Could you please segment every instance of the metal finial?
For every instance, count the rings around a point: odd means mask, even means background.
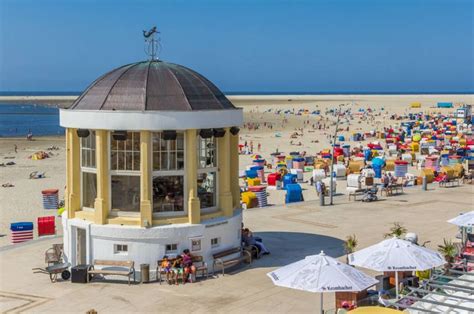
[[[145,48],[145,52],[151,57],[151,60],[157,60],[157,56],[159,45],[159,39],[155,38],[155,34],[160,34],[159,30],[158,32],[156,26],[152,27],[149,31],[143,30],[143,34],[146,46]]]

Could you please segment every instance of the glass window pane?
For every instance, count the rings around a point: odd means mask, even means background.
[[[117,170],[117,153],[112,151],[111,154],[111,169],[113,170]]]
[[[96,167],[96,152],[95,150],[91,150],[90,159],[90,166],[94,168]]]
[[[97,186],[96,175],[95,173],[91,173],[83,172],[82,175],[82,207],[94,208],[94,205],[95,199],[97,195]]]
[[[170,152],[171,151],[175,151],[176,149],[176,140],[169,140],[168,142]]]
[[[133,155],[132,153],[127,151],[125,154],[126,160],[125,158],[126,165],[125,169],[128,170],[133,170]]]
[[[181,170],[184,169],[184,152],[178,152],[177,155],[177,170]]]
[[[161,166],[161,170],[168,170],[168,154],[166,152],[162,152],[161,154],[160,152]]]
[[[184,150],[184,135],[182,133],[178,133],[177,136],[177,149],[180,150]]]
[[[121,152],[118,152],[117,155],[117,170],[124,170],[125,168],[125,157],[126,159],[125,153]]]
[[[138,171],[140,170],[140,154],[139,152],[135,152],[134,154],[133,152],[133,170]]]
[[[180,212],[184,211],[184,176],[162,176],[158,177],[153,177],[153,212]]]
[[[138,151],[139,153],[140,149],[140,133],[138,132],[133,132],[133,149],[134,151]]]
[[[160,154],[155,152],[153,154],[153,170],[161,170],[161,165]]]
[[[202,173],[198,174],[197,182],[198,190],[198,196],[200,200],[201,204],[201,208],[208,208],[216,206],[216,172],[210,172],[208,173]]]
[[[132,132],[127,132],[127,138],[125,142],[125,150],[127,151],[131,151],[132,149],[134,133]]]
[[[111,179],[112,203],[112,207],[114,210],[136,212],[140,212],[140,176],[112,176]]]
[[[169,155],[169,166],[168,164],[169,168],[167,169],[172,170],[176,170],[176,153],[174,152],[170,152]]]

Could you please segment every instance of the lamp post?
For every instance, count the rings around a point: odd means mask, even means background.
[[[330,185],[329,189],[330,197],[330,205],[333,205],[333,182],[334,178],[333,174],[334,164],[334,153],[337,135],[338,131],[338,127],[340,120],[341,112],[342,108],[342,104],[340,104],[339,107],[337,114],[337,118],[336,125],[334,133],[334,135],[332,143],[331,164],[330,171]]]

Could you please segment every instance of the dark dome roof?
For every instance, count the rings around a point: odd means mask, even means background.
[[[205,110],[236,109],[221,91],[211,82],[201,75],[188,68],[174,64],[156,60],[134,63],[120,67],[104,75],[91,84],[87,89],[73,104],[69,109],[78,110],[118,110],[141,111],[182,111]]]

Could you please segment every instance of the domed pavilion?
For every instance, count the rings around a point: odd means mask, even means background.
[[[93,259],[122,260],[133,260],[135,264],[146,263],[153,265],[164,255],[178,254],[186,249],[210,262],[213,251],[240,246],[240,231],[242,218],[238,180],[238,132],[243,120],[242,110],[235,107],[214,84],[198,73],[186,67],[157,60],[152,60],[122,66],[101,76],[89,86],[70,108],[61,110],[60,123],[66,130],[67,160],[66,209],[63,217],[65,256],[72,265],[92,263]]]

